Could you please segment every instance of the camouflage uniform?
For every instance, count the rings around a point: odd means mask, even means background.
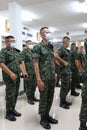
[[[39,62],[40,75],[43,82],[44,82],[45,88],[43,92],[40,91],[40,95],[39,110],[39,114],[42,115],[49,115],[49,111],[50,111],[53,99],[54,94],[55,82],[55,69],[54,58],[53,45],[50,44],[50,43],[47,45],[46,45],[43,42],[39,43],[36,47],[35,45],[34,52],[34,58],[38,58]]]
[[[71,59],[70,57],[71,61],[71,65],[72,77],[71,87],[71,91],[72,93],[75,92],[75,88],[78,86],[79,77],[79,73],[76,65],[75,64],[75,60],[79,60],[79,56],[77,51],[73,49],[71,49],[71,54],[70,55]]]
[[[60,96],[60,97],[62,100],[67,98],[66,97],[70,89],[70,80],[71,76],[70,63],[70,54],[69,50],[62,46],[57,52],[60,57],[67,62],[68,62],[69,65],[66,67],[62,64],[60,64],[60,69],[61,83]]]
[[[82,123],[82,122],[85,123],[86,126],[87,118],[87,60],[85,66],[83,69],[80,75],[81,75],[80,78],[83,83],[82,92],[81,97],[82,95],[82,101],[81,108],[79,116],[79,118],[81,122],[80,127],[84,128],[83,127],[82,125],[81,126]],[[86,128],[87,130],[87,127]],[[83,129],[82,128],[82,130],[83,130]]]
[[[19,78],[20,72],[19,65],[21,64],[21,60],[19,56],[19,50],[16,49],[12,50],[8,48],[5,48],[1,50],[0,53],[0,62],[5,64],[11,71],[17,75],[17,79],[14,81],[11,79],[9,75],[4,72],[3,73],[3,79],[6,85],[6,111],[9,111],[14,109],[15,107],[18,95],[20,80],[20,76]]]
[[[61,86],[59,85],[60,75],[60,64],[59,66],[56,62],[55,65],[55,72],[57,75],[57,79],[56,86]]]
[[[85,39],[85,46],[86,56],[85,60],[86,58],[85,64],[81,73],[80,74],[81,80],[83,84],[82,91],[82,95],[81,93],[82,99],[81,109],[80,113],[79,118],[81,122],[87,122],[87,39]],[[86,128],[87,130],[87,127]]]
[[[86,59],[85,60],[85,55],[83,53],[79,52],[78,54],[80,62],[82,67],[84,67]]]
[[[36,89],[37,83],[36,82],[36,78],[34,70],[33,54],[33,52],[28,49],[26,49],[21,52],[21,57],[25,64],[26,70],[28,74],[28,78],[25,78],[24,81],[25,91],[28,99],[31,98],[35,97],[34,96],[35,91]]]
[[[81,65],[81,69],[83,69],[86,61],[85,55],[83,53],[79,52],[78,54],[80,63]],[[82,83],[81,79],[80,78],[80,73],[79,75],[78,84],[77,88],[79,88],[79,87],[78,87],[80,83]],[[80,89],[81,88],[83,87],[80,87]]]

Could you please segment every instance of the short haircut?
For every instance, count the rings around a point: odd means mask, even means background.
[[[43,27],[40,29],[40,34],[44,29],[48,29],[48,27]]]
[[[62,40],[66,39],[70,40],[71,39],[67,36],[66,36],[62,38],[64,39]]]
[[[31,40],[27,40],[26,43],[31,42],[33,42]]]
[[[7,37],[6,35],[5,40],[12,38],[14,39],[14,36],[10,35],[8,36]]]
[[[76,43],[71,43],[71,47],[73,45],[76,45]]]

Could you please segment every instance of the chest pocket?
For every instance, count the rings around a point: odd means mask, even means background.
[[[14,53],[14,50],[13,53],[10,53],[8,50],[6,53],[6,65],[8,65],[10,63],[15,62],[13,61],[18,60],[18,53]]]
[[[28,52],[27,54],[26,52],[25,63],[30,62],[34,59],[33,58],[32,54]]]
[[[41,48],[41,56],[43,60],[44,60],[44,59],[49,61],[49,58],[53,58],[54,56],[54,54],[52,50],[50,49],[52,48]]]
[[[45,58],[45,61],[48,57],[49,53],[47,48],[41,48],[41,59],[44,60]]]
[[[67,50],[63,50],[63,52],[61,56],[61,57],[63,60],[67,60],[69,56],[69,52]]]

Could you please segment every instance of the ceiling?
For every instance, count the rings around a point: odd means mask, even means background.
[[[87,27],[83,26],[84,23],[87,23],[87,13],[84,13],[76,11],[74,6],[74,2],[76,2],[76,0],[14,0],[17,2],[22,6],[22,10],[28,10],[36,15],[36,18],[31,21],[25,21],[24,23],[29,26],[38,30],[39,31],[41,27],[46,26],[50,27],[54,27],[55,29],[54,33],[53,34],[55,39],[60,39],[67,34],[65,33],[68,32],[69,32],[69,35],[73,41],[76,40],[85,40],[83,39],[87,37],[87,33],[86,35],[85,30],[87,30]],[[15,1],[11,0],[0,0],[0,15],[3,15],[8,16],[8,3],[13,2]],[[81,0],[79,1],[84,1],[82,0]],[[78,7],[77,8],[78,10]]]

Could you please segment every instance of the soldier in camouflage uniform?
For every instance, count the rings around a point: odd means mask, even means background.
[[[39,44],[35,46],[34,51],[34,65],[37,81],[38,86],[40,93],[39,111],[39,113],[41,116],[40,124],[46,129],[50,129],[51,127],[49,123],[56,124],[59,122],[57,120],[52,118],[49,114],[52,104],[53,100],[55,84],[55,70],[54,57],[53,46],[54,45],[50,44],[49,40],[51,40],[51,35],[48,28],[46,27],[44,27],[40,29],[40,33],[42,38],[42,40]]]
[[[71,62],[71,66],[72,76],[71,89],[71,95],[74,96],[79,96],[79,93],[75,91],[75,90],[78,85],[79,78],[80,66],[79,61],[79,57],[78,53],[76,49],[76,45],[77,44],[73,43],[71,45],[71,53],[70,51],[71,55],[70,53],[71,57],[70,55]]]
[[[70,53],[68,49],[66,48],[68,47],[70,42],[70,38],[68,37],[64,37],[63,40],[63,46],[61,47],[60,48],[55,54],[55,57],[58,61],[59,59],[60,67],[60,72],[61,82],[60,97],[60,107],[65,108],[63,109],[68,109],[71,107],[69,107],[72,103],[66,101],[66,97],[70,89],[70,80],[71,76],[70,63]]]
[[[6,119],[10,120],[11,121],[16,121],[15,115],[16,116],[18,117],[22,115],[16,111],[15,108],[15,107],[17,100],[19,88],[20,79],[19,74],[20,76],[20,69],[23,71],[23,74],[25,73],[23,70],[22,63],[22,62],[19,56],[19,50],[15,49],[14,38],[13,36],[8,36],[5,38],[6,42],[6,48],[3,48],[0,52],[0,67],[2,68],[3,74],[3,79],[6,85]],[[18,67],[20,66],[20,68]]]
[[[86,59],[84,54],[83,51],[84,47],[82,46],[81,45],[78,53],[80,62],[80,67],[82,70],[85,64]]]
[[[81,45],[78,52],[79,62],[80,66],[80,70],[82,70],[84,67],[86,59],[84,54],[83,51],[84,47],[82,46]],[[80,89],[83,87],[80,85],[81,82],[80,78],[80,74],[79,76],[77,88]]]
[[[56,87],[61,87],[60,82],[59,84],[60,76],[60,65],[56,60],[55,62],[55,72],[57,75]]]
[[[36,79],[35,73],[34,70],[33,53],[33,45],[31,40],[27,40],[29,41],[26,41],[26,49],[24,49],[21,53],[21,57],[25,65],[26,71],[28,75],[28,77],[26,78],[24,78],[24,83],[25,91],[27,96],[28,102],[29,103],[33,105],[35,100],[36,102],[39,101],[35,96],[35,92],[37,84]]]
[[[80,96],[82,96],[82,100],[81,109],[79,117],[80,122],[80,126],[79,130],[87,130],[86,121],[87,123],[87,39],[85,39],[85,45],[86,55],[86,59],[85,64],[81,73],[81,76],[79,76],[83,78],[80,78],[83,83],[82,91],[82,95]]]
[[[57,74],[56,81],[56,87],[61,87],[60,82],[59,84],[60,76],[60,64],[56,59],[55,62],[55,73]],[[55,54],[57,52],[59,48],[58,47],[55,51]]]

